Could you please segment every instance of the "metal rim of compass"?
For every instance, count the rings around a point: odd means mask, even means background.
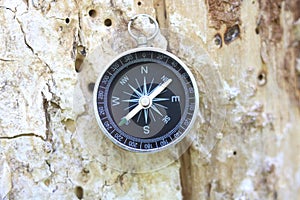
[[[159,52],[171,57],[177,61],[188,74],[191,80],[193,86],[195,90],[194,89],[195,95],[194,93],[195,99],[195,108],[196,110],[199,106],[199,96],[197,84],[195,79],[191,71],[190,70],[178,57],[171,53],[161,49],[152,47],[138,47],[124,52],[113,59],[104,69],[102,73],[98,78],[95,84],[95,86],[93,94],[93,98],[94,110],[97,122],[99,126],[102,131],[109,139],[111,141],[119,147],[123,149],[131,152],[140,153],[154,153],[162,151],[170,148],[173,147],[185,138],[185,136],[189,133],[195,122],[197,117],[197,111],[195,110],[193,114],[192,118],[188,127],[177,139],[166,145],[161,147],[150,149],[138,149],[130,147],[116,140],[107,130],[101,120],[98,112],[97,97],[97,92],[100,85],[100,82],[102,78],[106,71],[110,68],[113,63],[124,56],[128,54],[137,52],[142,51],[152,51]]]

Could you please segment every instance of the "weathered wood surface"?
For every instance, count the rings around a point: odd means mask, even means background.
[[[92,1],[0,0],[0,70],[0,199],[219,199],[300,199],[300,193],[300,105],[299,101],[300,73],[300,1],[251,1],[231,0],[227,1],[203,0],[147,0],[136,1],[132,0]],[[118,53],[133,47],[134,43],[126,34],[129,18],[138,13],[150,14],[158,20],[163,33],[155,44],[165,49],[167,41],[168,50],[181,58],[191,69],[197,78],[200,91],[202,95],[200,107],[201,114],[197,131],[197,138],[185,154],[177,161],[167,167],[154,172],[136,174],[112,169],[95,158],[98,154],[105,154],[98,148],[90,150],[89,146],[97,145],[97,141],[77,130],[91,130],[95,127],[91,119],[89,104],[85,98],[89,93],[88,87],[79,87],[77,83],[83,78],[86,83],[95,79],[106,63]],[[82,67],[88,66],[94,51],[99,51],[97,61],[101,64],[88,72]]]

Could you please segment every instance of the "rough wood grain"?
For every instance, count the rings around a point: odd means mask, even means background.
[[[0,199],[270,199],[299,199],[300,189],[300,128],[299,124],[300,118],[300,22],[299,1],[250,1],[232,0],[228,1],[202,0],[119,0],[57,1],[35,0],[31,1],[11,0],[0,0],[0,135]],[[181,58],[196,76],[201,96],[198,123],[195,130],[196,139],[186,153],[177,161],[159,171],[137,174],[113,169],[101,159],[110,144],[98,142],[97,125],[93,119],[89,98],[95,79],[108,61],[121,52],[134,47],[135,43],[126,32],[129,18],[138,13],[146,13],[156,18],[160,25],[162,32],[152,45],[167,49]],[[112,153],[120,163],[124,157]],[[96,146],[100,143],[102,148]]]

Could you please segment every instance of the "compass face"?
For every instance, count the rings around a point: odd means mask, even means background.
[[[155,152],[166,148],[180,141],[188,131],[195,119],[196,111],[198,107],[198,91],[193,76],[187,67],[176,57],[172,54],[161,50],[149,47],[150,48],[139,48],[128,51],[119,56],[110,63],[103,74],[98,80],[95,87],[94,96],[94,101],[96,117],[100,127],[103,131],[114,143],[127,150],[138,152]]]

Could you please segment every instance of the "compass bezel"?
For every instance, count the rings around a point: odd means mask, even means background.
[[[116,57],[108,64],[107,64],[102,73],[98,78],[95,85],[93,96],[93,100],[94,110],[97,122],[102,132],[115,144],[123,149],[133,152],[144,153],[152,153],[161,151],[175,145],[181,141],[188,133],[193,126],[195,122],[197,115],[199,104],[199,94],[197,84],[195,78],[190,70],[178,57],[171,53],[164,50],[152,47],[140,47],[138,48],[132,49],[122,53]],[[117,61],[126,56],[134,53],[141,52],[145,52],[153,52],[162,54],[176,61],[180,66],[180,67],[184,69],[187,74],[193,88],[194,98],[194,110],[191,118],[186,128],[180,135],[170,142],[166,144],[152,148],[143,148],[140,145],[140,148],[134,148],[126,144],[120,140],[118,140],[118,137],[112,135],[113,131],[109,132],[109,127],[103,121],[100,116],[100,110],[99,112],[100,107],[98,104],[98,99],[100,84],[103,78],[106,73],[112,66]],[[181,119],[177,126],[184,123],[184,119]],[[107,93],[111,89],[107,88]],[[184,110],[189,109],[188,106]],[[107,110],[103,112],[108,112],[106,107]],[[108,105],[105,106],[108,107]],[[180,115],[183,116],[183,114]]]

